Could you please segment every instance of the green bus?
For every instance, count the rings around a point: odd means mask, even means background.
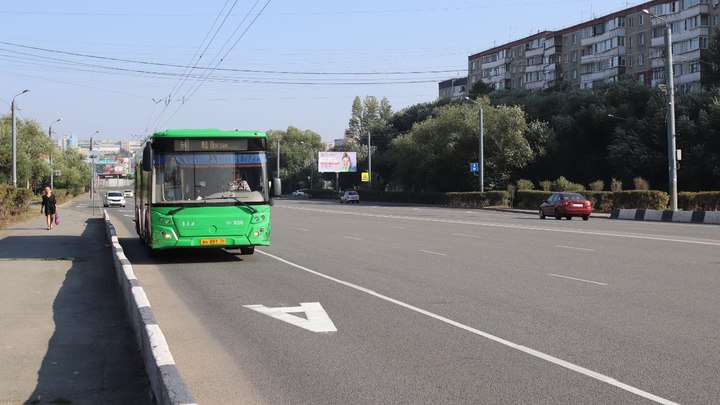
[[[267,133],[256,131],[228,131],[213,129],[171,129],[151,135],[136,159],[135,180],[135,218],[136,230],[141,240],[151,249],[194,248],[216,248],[239,249],[241,254],[253,254],[255,246],[267,246],[270,242],[270,186],[267,170]]]

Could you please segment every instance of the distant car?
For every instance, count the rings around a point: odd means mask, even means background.
[[[559,192],[551,195],[548,200],[542,203],[539,208],[539,218],[544,219],[548,216],[552,216],[558,220],[564,217],[569,221],[574,217],[582,217],[583,220],[587,221],[592,213],[592,203],[581,194],[572,192]]]
[[[359,194],[355,191],[346,191],[340,195],[340,203],[354,203],[358,204],[360,199]]]
[[[133,198],[134,196],[134,195],[132,190],[124,190],[124,197],[129,198]]]
[[[119,191],[108,191],[103,197],[104,201],[103,202],[104,207],[116,206],[125,207],[126,205],[126,201],[123,192]]]
[[[308,195],[308,189],[299,189],[297,190],[292,192],[292,196],[297,197],[306,197],[304,196]]]

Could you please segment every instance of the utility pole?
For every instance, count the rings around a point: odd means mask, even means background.
[[[484,124],[483,109],[481,106],[478,113],[479,125],[479,180],[480,192],[484,192]]]
[[[59,118],[50,124],[48,133],[51,143],[49,154],[50,172],[50,186],[51,190],[54,190],[54,165],[53,156],[54,146],[52,134],[52,128],[53,124],[62,121],[62,118]]]
[[[648,9],[643,9],[642,12],[660,20],[665,24],[664,35],[665,67],[666,87],[668,99],[667,131],[668,145],[668,159],[670,206],[672,211],[678,211],[677,198],[677,160],[675,124],[674,79],[672,49],[672,33],[671,24],[664,18],[654,15]]]

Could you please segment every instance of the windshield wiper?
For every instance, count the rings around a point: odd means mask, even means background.
[[[237,202],[248,208],[253,214],[257,212],[257,210],[253,207],[246,203],[240,200],[236,197],[231,195],[224,195],[221,197],[212,197],[203,199],[204,201],[213,200],[220,200],[230,198],[234,199]]]

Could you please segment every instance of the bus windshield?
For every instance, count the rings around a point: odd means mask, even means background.
[[[265,177],[266,169],[266,152],[167,152],[154,154],[155,176],[155,185],[152,199],[153,203],[202,202],[206,204],[216,203],[221,204],[234,200],[244,203],[261,203],[269,201],[268,181]]]

